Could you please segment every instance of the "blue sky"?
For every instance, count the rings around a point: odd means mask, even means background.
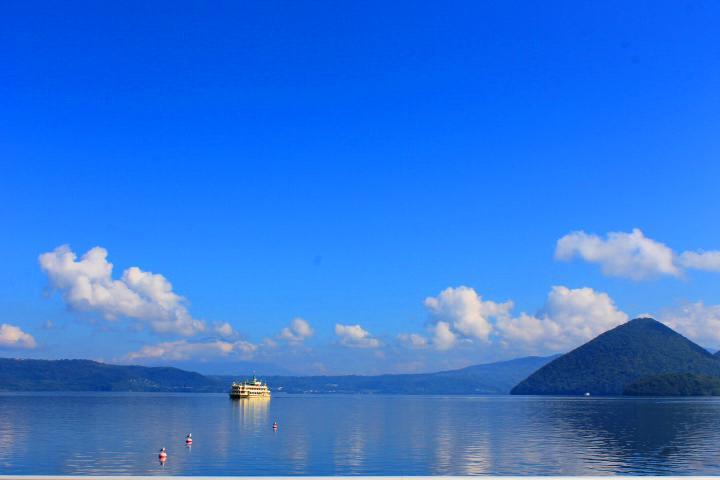
[[[681,253],[720,250],[719,202],[720,6],[712,2],[542,2],[454,2],[424,6],[415,2],[192,2],[54,3],[33,1],[2,5],[0,106],[0,257],[4,270],[0,286],[0,323],[17,328],[33,342],[8,329],[0,355],[47,358],[76,357],[188,366],[204,371],[232,369],[239,362],[262,362],[299,373],[433,370],[573,347],[585,337],[635,315],[651,312],[709,348],[720,347],[720,295],[716,287],[720,275],[710,254],[690,263]],[[185,301],[151,314],[155,299],[135,290],[144,310],[129,314],[117,304],[77,297],[67,270],[56,270],[54,279],[37,258],[65,244],[79,257],[97,245],[105,249],[116,281],[130,266],[162,275]],[[205,327],[190,335],[158,330],[157,316],[177,316],[179,306]],[[577,230],[599,237],[577,238],[563,258],[556,256],[557,241]],[[300,338],[280,333],[299,316],[313,332]],[[452,346],[437,339],[439,324],[447,324]],[[589,309],[568,314],[563,298]],[[552,322],[561,343],[550,343],[547,322]],[[214,329],[226,322],[233,328],[225,337]],[[607,265],[619,258],[626,263],[609,272]],[[653,247],[658,244],[673,250],[669,257]],[[608,232],[626,234],[613,243]]]

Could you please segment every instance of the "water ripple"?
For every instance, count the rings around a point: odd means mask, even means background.
[[[133,394],[0,394],[0,471],[7,474],[282,475],[478,475],[483,474],[528,475],[688,474],[720,475],[719,453],[720,401],[713,399],[551,398],[516,397],[330,396],[276,396],[271,400],[231,402],[225,395]],[[157,450],[164,445],[169,450],[166,464],[158,462]],[[195,441],[191,449],[183,444],[186,432],[192,432]],[[272,431],[272,421],[279,421],[279,431]]]

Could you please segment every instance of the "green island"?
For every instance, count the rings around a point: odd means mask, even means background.
[[[643,395],[683,395],[680,385],[685,381],[691,383],[691,378],[699,384],[709,385],[708,379],[720,379],[720,358],[661,323],[651,318],[637,318],[608,331],[570,352],[543,366],[512,389],[512,394],[529,395],[621,395],[642,387]],[[636,382],[643,382],[641,387],[635,386]],[[670,383],[678,388],[669,388]]]

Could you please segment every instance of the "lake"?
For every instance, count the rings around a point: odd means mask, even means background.
[[[222,394],[57,393],[0,393],[0,474],[291,475],[470,475],[478,474],[555,475],[651,474],[720,475],[720,399],[508,397],[328,395],[276,395],[270,400],[232,400]],[[159,464],[157,452],[163,445],[169,451],[166,463]],[[192,447],[184,446],[184,436],[190,431],[194,438]],[[272,431],[273,420],[279,423],[278,431]]]

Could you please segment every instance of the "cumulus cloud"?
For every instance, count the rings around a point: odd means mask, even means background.
[[[560,333],[560,328],[558,324],[547,318],[542,319],[536,316],[527,314],[523,311],[518,317],[507,317],[500,320],[497,325],[498,332],[501,332],[501,342],[506,345],[512,344],[535,345],[548,338],[557,338]]]
[[[359,325],[351,325],[335,324],[335,334],[339,339],[341,344],[345,346],[357,348],[376,348],[380,346],[380,343],[378,339],[372,337],[370,333],[364,329]]]
[[[432,328],[433,338],[433,344],[436,349],[442,351],[447,350],[453,347],[457,340],[457,336],[452,332],[449,322],[440,321]]]
[[[412,348],[425,348],[428,344],[428,340],[423,336],[419,334],[415,333],[400,333],[397,337],[400,342],[405,345]]]
[[[33,336],[23,331],[20,327],[4,323],[0,325],[0,348],[8,348],[31,349],[36,347],[36,342]]]
[[[216,323],[213,328],[214,332],[221,336],[226,338],[233,337],[237,335],[237,333],[231,325],[227,321],[222,323]]]
[[[617,308],[614,302],[609,295],[603,292],[598,292],[588,287],[572,289],[562,286],[553,286],[548,296],[547,302],[543,310],[544,314],[563,327],[563,332],[581,340],[589,339],[603,332],[628,321],[628,316]]]
[[[604,238],[581,231],[573,232],[559,239],[556,245],[555,258],[564,261],[580,258],[588,262],[599,264],[604,274],[611,276],[623,277],[639,280],[664,276],[681,276],[684,269],[691,269],[720,272],[720,251],[685,251],[678,254],[665,244],[646,237],[640,229],[634,228],[631,233],[621,232],[610,232]]]
[[[435,323],[444,322],[463,335],[487,341],[492,330],[491,318],[505,316],[513,307],[513,303],[509,301],[504,303],[496,303],[492,301],[483,301],[481,296],[473,289],[465,286],[447,288],[435,297],[427,297],[424,302]]]
[[[220,340],[201,342],[190,342],[184,339],[170,342],[164,342],[153,345],[148,345],[144,346],[138,351],[129,353],[125,360],[132,361],[143,359],[157,359],[177,361],[190,359],[201,360],[220,357],[227,357],[233,355],[248,358],[259,348],[256,345],[242,340],[231,342]]]
[[[432,345],[438,350],[447,350],[457,345],[459,340],[470,341],[479,340],[492,345],[497,344],[522,350],[551,350],[556,351],[575,347],[605,331],[627,321],[629,317],[617,308],[612,299],[605,293],[588,288],[571,289],[564,286],[556,286],[551,289],[544,305],[535,316],[524,312],[513,314],[513,301],[498,303],[484,299],[471,288],[465,287],[448,288],[436,297],[429,297],[424,301],[432,320],[430,328]],[[399,339],[408,346],[410,340],[407,335]]]
[[[678,307],[666,309],[660,312],[657,319],[700,345],[707,346],[720,347],[720,305],[705,305],[704,302],[695,302],[686,304]]]
[[[191,336],[205,330],[205,323],[192,317],[187,309],[185,299],[174,292],[171,283],[162,275],[143,271],[137,267],[131,267],[125,270],[120,279],[112,279],[113,265],[107,261],[108,252],[102,247],[93,247],[78,260],[77,255],[67,246],[61,246],[50,252],[39,255],[40,266],[47,275],[53,287],[62,292],[62,299],[71,310],[95,313],[108,320],[124,317],[148,324],[155,332],[178,334],[185,336]]]
[[[692,269],[709,271],[720,272],[720,251],[685,251],[678,256],[678,264],[685,268]]]
[[[238,338],[240,334],[228,323],[216,323],[209,330],[218,337],[199,340],[180,340],[163,342],[144,346],[138,350],[127,354],[123,357],[123,361],[149,360],[158,359],[171,361],[192,360],[204,361],[215,358],[242,359],[248,359],[269,354],[279,345],[275,338],[266,338],[258,343],[252,343]],[[289,342],[300,342],[314,333],[307,322],[299,318],[295,318],[288,329],[292,336],[277,335],[282,339]],[[373,339],[367,339],[368,346],[372,346]],[[360,346],[361,339],[356,346]]]
[[[537,316],[533,316],[523,313],[516,317],[504,317],[498,321],[497,328],[504,342],[516,345],[541,346],[553,350],[573,348],[608,330],[628,321],[628,316],[617,308],[612,299],[605,293],[596,291],[591,288],[583,288],[571,289],[564,286],[553,286],[549,294],[546,303]]]
[[[289,326],[282,329],[280,334],[280,338],[290,343],[296,344],[301,343],[306,339],[312,336],[314,332],[309,323],[305,320],[299,317],[292,320]]]
[[[643,232],[636,228],[631,233],[619,232],[609,232],[605,239],[598,236],[579,231],[573,232],[559,239],[556,246],[555,257],[559,260],[568,261],[577,257],[581,258],[588,262],[599,264],[606,275],[624,277],[636,280],[665,275],[678,276],[682,271],[675,265],[673,251],[665,245],[644,236]]]

